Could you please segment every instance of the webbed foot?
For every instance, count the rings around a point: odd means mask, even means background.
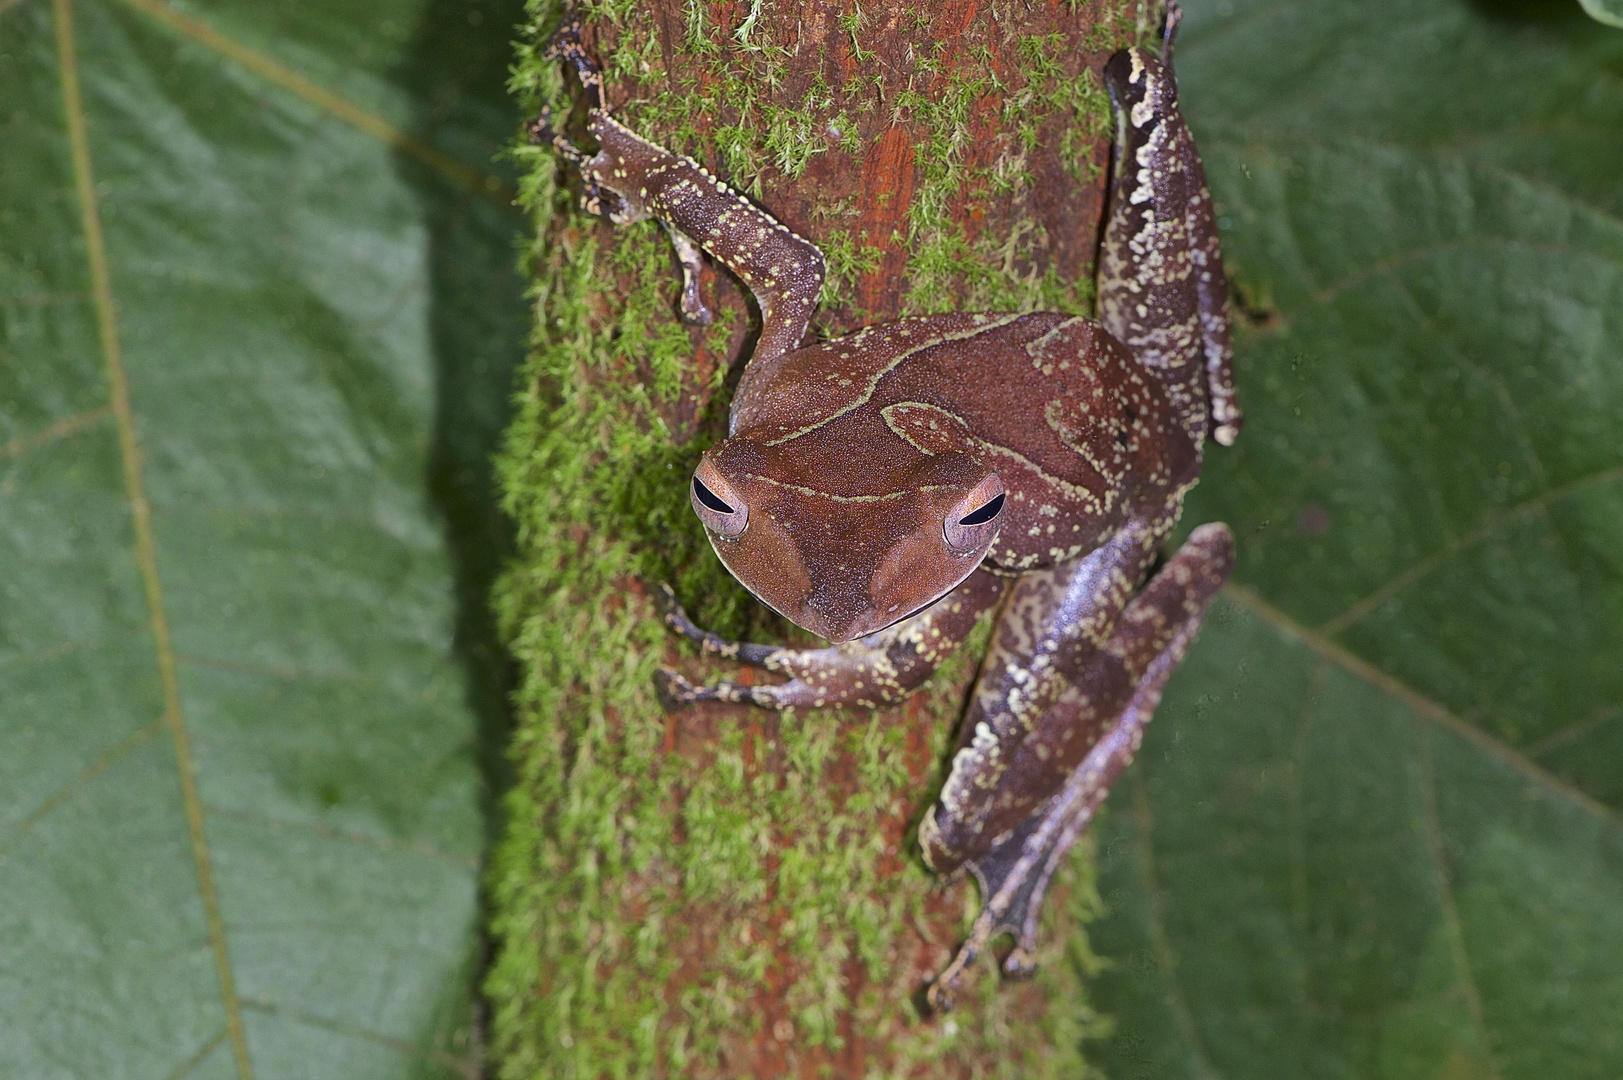
[[[1046,890],[1059,863],[1084,830],[1118,774],[1131,759],[1153,703],[1142,715],[1132,705],[1066,784],[1042,810],[994,844],[990,850],[965,865],[978,884],[984,905],[968,936],[951,961],[930,986],[926,998],[933,1009],[944,1012],[952,1009],[964,973],[989,943],[1005,932],[1014,937],[1015,946],[1001,964],[1005,977],[1027,977],[1035,973],[1038,921]]]

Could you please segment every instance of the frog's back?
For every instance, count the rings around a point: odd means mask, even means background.
[[[880,383],[901,366],[927,362],[927,355],[945,345],[967,340],[985,342],[994,348],[1009,326],[1025,320],[1060,317],[953,313],[909,318],[867,327],[840,338],[810,345],[771,359],[751,362],[748,383],[733,403],[731,419],[732,431],[770,429],[783,434],[820,427],[831,419],[871,403]]]
[[[1012,315],[960,314],[922,317],[884,324],[786,354],[758,374],[734,406],[734,429],[777,446],[802,445],[807,456],[875,454],[898,439],[927,454],[962,448],[996,469],[1010,492],[1009,518],[990,557],[994,563],[1014,570],[1066,560],[1097,545],[1133,513],[1159,514],[1173,493],[1195,481],[1200,454],[1185,435],[1159,381],[1093,320],[1043,312]]]

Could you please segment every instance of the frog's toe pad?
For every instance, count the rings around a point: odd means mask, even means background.
[[[671,711],[700,702],[720,702],[734,704],[753,704],[769,708],[781,708],[773,696],[773,687],[753,687],[725,680],[706,686],[695,686],[679,673],[667,668],[660,668],[655,675],[656,692],[666,710]]]
[[[702,642],[708,635],[693,622],[679,603],[671,586],[665,583],[660,583],[653,589],[651,598],[662,620],[668,628],[685,637]]]
[[[665,711],[673,711],[704,699],[701,690],[695,687],[684,677],[673,670],[666,668],[661,668],[656,671],[654,678],[656,693]]]
[[[1035,975],[1037,966],[1035,958],[1029,950],[1023,946],[1016,946],[1003,961],[1002,969],[1006,978],[1013,979],[1026,979]]]

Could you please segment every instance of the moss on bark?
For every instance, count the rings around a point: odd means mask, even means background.
[[[664,237],[652,222],[616,231],[576,212],[572,183],[546,151],[522,146],[523,198],[537,225],[529,265],[536,316],[533,349],[500,470],[521,553],[496,592],[504,633],[522,668],[508,823],[490,873],[496,958],[486,986],[502,1077],[698,1076],[1085,1075],[1081,1043],[1101,1030],[1081,983],[1097,963],[1080,928],[1098,907],[1086,851],[1072,858],[1049,906],[1045,961],[1035,983],[1004,986],[988,963],[950,1018],[921,1017],[917,992],[961,939],[976,899],[969,883],[943,888],[919,863],[912,830],[932,796],[986,629],[921,693],[901,708],[777,715],[721,706],[665,715],[650,682],[662,662],[717,675],[670,640],[648,603],[648,584],[668,580],[699,621],[729,635],[776,641],[798,633],[757,605],[718,565],[687,505],[686,481],[701,449],[717,438],[753,316],[731,277],[708,270],[701,288],[719,318],[706,330],[687,329],[674,316],[679,277]],[[832,271],[814,331],[825,337],[911,311],[1088,308],[1110,117],[1096,73],[1109,53],[1145,31],[1149,12],[1132,0],[1072,4],[800,5],[662,0],[584,4],[590,50],[605,63],[612,106],[638,131],[698,158],[825,249]],[[555,2],[534,3],[512,82],[528,109],[547,103],[564,119],[579,93],[540,52],[560,14]]]

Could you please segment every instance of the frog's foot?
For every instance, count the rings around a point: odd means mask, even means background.
[[[984,905],[961,949],[928,989],[928,1001],[938,1012],[950,1009],[965,970],[999,933],[1012,933],[1016,945],[1002,964],[1006,976],[1024,976],[1034,971],[1039,911],[1053,874],[1135,754],[1169,677],[1178,668],[1213,596],[1227,578],[1233,559],[1233,537],[1224,525],[1206,525],[1194,531],[1188,542],[1125,608],[1112,633],[1089,669],[1059,698],[1043,720],[1044,727],[1088,724],[1098,703],[1090,703],[1084,689],[1107,681],[1097,676],[1110,666],[1123,665],[1137,685],[1111,728],[1095,743],[1058,791],[1032,815],[964,864],[979,884]],[[920,829],[925,852],[932,851],[938,807],[932,808]]]
[[[678,601],[673,590],[668,584],[661,583],[655,587],[653,598],[666,626],[681,636],[697,644],[705,655],[741,662],[774,671],[772,658],[777,654],[789,651],[781,647],[732,641],[698,627],[687,614]]]
[[[682,273],[683,287],[680,296],[679,307],[682,319],[691,325],[706,326],[712,322],[712,314],[700,298],[699,290],[700,276],[703,266],[702,250],[696,241],[667,221],[661,221],[670,240]]]
[[[1173,62],[1172,57],[1173,48],[1182,17],[1181,8],[1177,0],[1167,0],[1162,28],[1162,38],[1160,58],[1164,64],[1171,68]]]
[[[882,705],[898,702],[923,683],[970,632],[981,614],[996,604],[1003,594],[1005,580],[979,569],[950,594],[923,611],[868,638],[820,649],[800,649],[731,641],[697,627],[683,611],[668,586],[659,585],[654,594],[667,627],[698,645],[704,654],[751,665],[788,678],[783,684],[745,686],[728,680],[698,688],[673,670],[661,669],[656,676],[656,688],[667,709],[705,701],[744,703],[775,709],[863,704]]]
[[[778,702],[772,691],[777,690],[777,686],[749,686],[727,680],[704,686],[696,686],[676,671],[662,667],[655,674],[655,688],[662,705],[668,711],[703,702],[717,702],[755,705],[766,708],[780,709],[789,707]]]
[[[656,691],[667,710],[702,702],[738,703],[779,710],[799,707],[814,708],[852,704],[887,705],[900,700],[927,677],[932,668],[907,681],[900,677],[885,647],[852,643],[820,650],[803,650],[730,642],[715,637],[715,650],[703,643],[707,651],[722,655],[737,649],[736,658],[780,675],[792,675],[786,682],[751,686],[727,680],[697,687],[673,669],[661,668],[655,674]],[[767,652],[765,661],[746,660],[743,650]]]
[[[620,210],[620,199],[612,192],[606,192],[593,180],[587,167],[592,157],[582,151],[570,140],[552,126],[552,112],[549,106],[543,106],[537,118],[525,126],[532,144],[549,144],[560,157],[571,164],[582,175],[583,185],[580,204],[583,211],[598,216]]]
[[[705,686],[696,686],[674,670],[662,667],[655,674],[656,691],[667,711],[702,702],[744,703],[766,708],[782,709],[803,703],[805,686],[793,678],[788,684],[749,686],[726,680]],[[795,655],[797,651],[778,646],[732,641],[698,627],[681,607],[669,585],[662,583],[654,589],[654,598],[666,626],[681,636],[697,644],[704,655],[740,662],[774,672],[786,673],[784,659]]]
[[[538,117],[525,126],[532,144],[550,144],[555,152],[579,171],[583,184],[580,205],[585,213],[613,218],[624,215],[627,208],[619,195],[599,185],[591,168],[594,158],[553,127],[551,108],[544,105]],[[586,91],[588,107],[592,115],[605,113],[601,73],[581,46],[579,20],[569,20],[559,29],[544,53],[545,59],[564,58],[574,66]]]
[[[1098,744],[1066,784],[1044,807],[993,845],[989,851],[965,864],[979,886],[984,905],[963,945],[930,987],[927,996],[933,1010],[950,1011],[964,973],[993,939],[1005,932],[1015,937],[1015,946],[1001,964],[1006,977],[1025,977],[1035,971],[1038,919],[1046,890],[1059,863],[1083,832],[1119,772],[1131,759],[1154,702],[1142,708],[1142,689],[1114,727]],[[1056,711],[1077,705],[1069,693],[1054,706]],[[1177,666],[1175,661],[1167,665],[1167,674]],[[1151,696],[1159,698],[1158,685]]]
[[[563,22],[544,51],[541,58],[549,60],[562,58],[574,68],[586,94],[589,109],[599,112],[606,111],[601,70],[586,52],[581,42],[582,25],[579,19],[571,18]]]

